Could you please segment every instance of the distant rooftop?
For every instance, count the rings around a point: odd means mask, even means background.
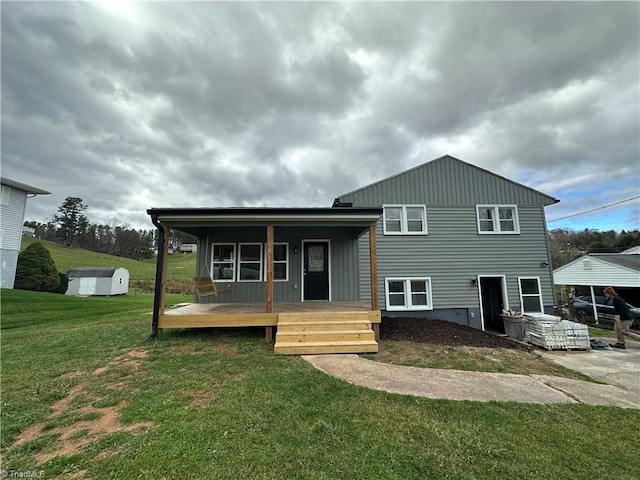
[[[2,185],[6,185],[10,187],[25,191],[29,194],[37,194],[41,195],[50,194],[51,192],[35,187],[3,177],[0,177],[1,183]]]

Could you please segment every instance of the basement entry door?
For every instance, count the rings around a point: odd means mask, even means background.
[[[303,300],[329,300],[328,242],[320,241],[304,242],[304,252],[303,279],[304,285],[303,296]]]

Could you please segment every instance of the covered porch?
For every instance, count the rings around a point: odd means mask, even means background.
[[[337,208],[275,209],[153,209],[147,210],[158,230],[159,243],[152,328],[152,338],[166,328],[246,327],[264,327],[267,341],[272,342],[275,334],[275,352],[283,354],[377,352],[380,312],[378,308],[375,225],[382,211],[378,208]],[[195,235],[198,239],[198,261],[194,278],[208,278],[219,293],[202,298],[195,297],[196,302],[169,308],[165,304],[165,292],[169,229],[174,229]],[[370,234],[371,303],[364,303],[359,300],[357,239],[366,232]]]

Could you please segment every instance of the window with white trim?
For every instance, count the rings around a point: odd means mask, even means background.
[[[2,185],[1,188],[1,204],[5,205],[9,205],[11,191],[11,187],[10,187],[6,185]]]
[[[239,243],[238,248],[238,282],[260,282],[263,276],[262,269],[263,264],[262,253],[263,250],[262,243]]]
[[[383,226],[384,235],[422,235],[427,234],[427,228],[426,205],[384,205]]]
[[[386,309],[390,311],[397,310],[433,310],[431,291],[431,277],[408,277],[406,278],[385,278],[385,287]]]
[[[477,211],[478,233],[483,234],[516,234],[520,233],[519,228],[517,209],[516,205],[477,205]]]
[[[523,313],[539,312],[543,312],[543,305],[539,277],[523,277],[519,279],[520,297]]]
[[[212,248],[211,277],[214,281],[233,281],[235,276],[235,243],[213,243]]]
[[[274,272],[274,281],[288,281],[289,265],[289,252],[288,243],[284,242],[274,242],[273,266]],[[265,281],[266,279],[266,271],[265,273]]]

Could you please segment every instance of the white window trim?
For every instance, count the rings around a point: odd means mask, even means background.
[[[263,278],[266,273],[264,273],[264,257],[263,252],[264,250],[262,242],[238,242],[237,257],[237,264],[236,271],[237,281],[244,283],[250,283],[261,282]],[[252,264],[259,263],[260,272],[257,279],[240,279],[241,273],[242,264],[246,264]],[[260,257],[258,261],[250,260],[242,261],[241,251],[243,246],[259,246]]]
[[[426,205],[412,204],[383,204],[383,213],[382,218],[384,235],[428,235],[427,220]],[[387,231],[386,214],[384,211],[387,208],[402,208],[401,219],[401,229],[399,232],[393,231]],[[422,220],[423,230],[413,232],[408,231],[407,214],[407,207],[412,208],[420,208],[422,211]]]
[[[211,278],[213,282],[229,283],[235,281],[236,273],[237,254],[236,256],[237,249],[237,245],[234,243],[227,243],[221,242],[219,243],[215,242],[211,244],[211,268],[209,273]],[[233,263],[233,276],[228,279],[213,279],[213,272],[215,267],[214,262],[218,263],[218,261],[214,259],[214,247],[218,245],[222,246],[229,245],[233,247],[233,257],[229,263]],[[219,263],[225,263],[224,261]]]
[[[12,188],[7,185],[2,185],[1,188],[1,204],[3,205],[7,205],[10,203],[11,189]]]
[[[497,234],[499,235],[520,234],[519,219],[517,205],[499,204],[480,204],[476,206],[476,211],[477,229],[479,234],[484,234],[493,235]],[[509,208],[513,209],[514,215],[513,222],[514,220],[514,231],[504,231],[500,230],[499,208]],[[494,231],[483,231],[480,227],[480,220],[479,209],[493,208],[493,223]]]
[[[520,304],[522,313],[544,313],[544,309],[542,295],[540,277],[518,277],[518,284],[520,300]],[[538,285],[538,294],[523,294],[521,280],[536,280]],[[538,296],[539,301],[539,305],[540,309],[536,311],[529,311],[525,310],[524,301],[524,297],[530,298]]]
[[[276,261],[274,258],[274,266],[277,264],[285,264],[286,268],[285,269],[285,279],[276,279],[274,278],[273,282],[285,282],[289,281],[289,271],[290,257],[289,242],[274,242],[274,247],[277,245],[284,245],[286,248],[286,261]],[[265,282],[267,280],[266,275],[266,259],[267,255],[266,254],[267,245],[265,242],[264,247],[265,254],[264,255],[264,263],[265,265],[263,278]]]
[[[385,303],[387,311],[401,311],[424,310],[433,310],[432,286],[431,281],[431,277],[385,277]],[[412,280],[425,281],[427,288],[427,305],[421,305],[413,306],[411,302],[411,296],[410,283]],[[405,305],[401,306],[395,305],[390,305],[389,296],[390,295],[389,288],[389,282],[392,281],[404,282],[405,294]]]

